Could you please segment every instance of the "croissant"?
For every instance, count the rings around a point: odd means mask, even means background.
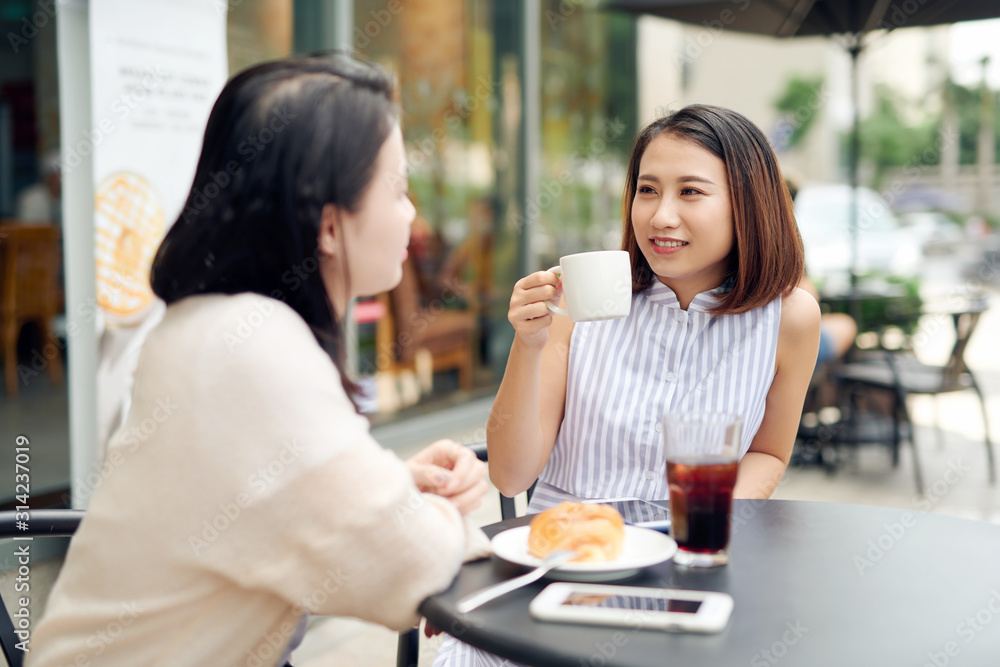
[[[535,557],[544,558],[555,549],[568,549],[576,551],[579,555],[573,562],[603,562],[617,559],[621,553],[624,536],[624,523],[622,517],[613,507],[604,504],[571,502],[567,501],[538,514],[531,522],[528,543],[529,552]]]

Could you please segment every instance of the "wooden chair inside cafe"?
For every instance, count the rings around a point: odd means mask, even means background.
[[[0,225],[0,336],[0,358],[5,370],[6,394],[13,396],[18,394],[18,374],[17,341],[22,326],[28,322],[36,323],[41,334],[40,349],[53,340],[51,325],[53,319],[61,311],[59,278],[60,262],[60,230],[55,225],[26,225],[5,219]],[[63,366],[61,356],[58,352],[54,355],[44,354],[46,368],[54,384],[61,385],[63,380]]]
[[[429,309],[422,306],[417,269],[412,259],[407,259],[403,265],[403,276],[399,285],[388,293],[379,297],[387,306],[387,315],[379,323],[377,331],[377,346],[381,357],[386,352],[391,359],[393,373],[403,369],[417,371],[418,350],[427,350],[432,360],[432,372],[458,370],[459,386],[463,389],[471,389],[473,383],[475,316],[471,311],[440,308]]]

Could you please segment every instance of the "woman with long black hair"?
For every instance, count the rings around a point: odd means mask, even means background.
[[[136,374],[133,404],[125,425],[109,444],[105,478],[93,496],[32,643],[28,665],[282,665],[302,633],[307,613],[354,616],[399,629],[415,623],[419,601],[449,585],[463,558],[484,545],[486,536],[463,519],[487,490],[484,467],[467,448],[441,440],[405,463],[376,444],[353,402],[341,327],[350,298],[389,290],[399,282],[414,210],[408,197],[405,151],[392,97],[393,81],[379,69],[342,57],[313,57],[261,64],[237,75],[225,86],[210,115],[192,189],[182,213],[161,244],[153,264],[151,286],[169,308],[146,342]]]

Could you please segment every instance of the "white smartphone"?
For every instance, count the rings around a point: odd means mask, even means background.
[[[601,499],[587,500],[583,502],[606,504],[615,508],[622,516],[626,524],[653,529],[668,533],[671,521],[669,508],[646,500],[635,498],[609,498]]]
[[[713,633],[722,631],[728,622],[734,605],[733,598],[726,593],[714,592],[561,582],[551,584],[535,597],[529,607],[531,615],[538,620],[654,629],[676,632]]]

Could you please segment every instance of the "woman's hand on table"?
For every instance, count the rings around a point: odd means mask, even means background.
[[[447,499],[455,505],[463,515],[476,509],[482,504],[482,498],[489,488],[486,479],[486,465],[480,461],[472,450],[450,440],[438,440],[406,461],[418,489],[422,492],[435,494]]]
[[[555,272],[539,271],[524,277],[515,284],[510,301],[508,319],[514,328],[517,336],[526,346],[541,349],[549,338],[547,329],[552,322],[552,315],[545,302],[559,296],[560,278]]]

